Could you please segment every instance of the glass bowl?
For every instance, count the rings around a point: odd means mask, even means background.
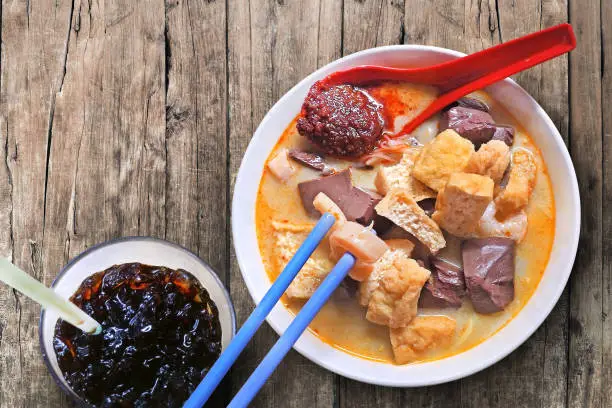
[[[222,333],[222,346],[224,350],[235,334],[236,328],[236,321],[234,309],[229,294],[213,269],[205,262],[190,251],[176,244],[159,239],[148,237],[126,237],[104,242],[88,249],[70,261],[56,277],[51,286],[54,290],[64,298],[68,298],[73,295],[85,278],[97,272],[102,271],[113,265],[134,262],[158,266],[164,266],[174,269],[183,269],[189,272],[198,279],[202,286],[207,290],[218,309]],[[73,391],[66,382],[59,368],[53,346],[54,331],[58,316],[53,310],[42,310],[39,329],[39,340],[44,361],[56,383],[65,392],[80,406],[87,406],[84,400]]]

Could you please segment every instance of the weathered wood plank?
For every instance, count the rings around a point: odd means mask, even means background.
[[[612,2],[601,2],[601,41],[601,64],[602,76],[601,91],[603,160],[603,196],[602,203],[608,204],[603,206],[602,228],[603,236],[602,242],[603,292],[603,325],[602,330],[603,338],[602,363],[602,407],[612,407],[612,391],[610,386],[612,380],[612,323],[610,316],[612,312],[612,209],[609,203],[612,203],[612,68],[612,28],[608,22],[612,20]]]
[[[151,0],[142,9],[127,1],[115,1],[102,4],[76,1],[68,50],[66,76],[56,102],[49,170],[48,226],[45,230],[45,265],[54,273],[67,260],[97,242],[120,236],[147,234],[164,236],[163,207],[165,178],[164,135],[164,17],[161,0]]]
[[[343,8],[344,0],[322,0],[319,4],[318,32],[317,69],[341,57],[342,55],[342,34]]]
[[[226,195],[227,175],[226,157],[227,153],[226,128],[226,21],[224,1],[167,1],[167,38],[168,84],[166,113],[167,121],[166,137],[167,141],[168,173],[167,210],[166,217],[168,225],[167,237],[193,249],[213,266],[225,281],[227,262],[226,221],[227,199]]]
[[[453,49],[467,53],[475,52],[499,43],[499,35],[495,4],[495,0],[438,0],[434,1],[424,0],[406,0],[405,9],[405,31],[404,44],[422,44],[439,46]]]
[[[402,42],[404,31],[404,0],[344,0],[342,33],[343,55],[347,55],[365,49],[380,46],[398,44]]]
[[[579,44],[570,56],[570,142],[572,158],[575,165],[582,202],[580,245],[570,284],[569,342],[568,407],[604,407],[602,394],[607,386],[602,379],[603,360],[603,339],[608,338],[609,334],[603,335],[604,326],[602,321],[608,310],[604,310],[603,284],[605,283],[602,267],[602,207],[603,203],[602,190],[602,102],[601,29],[604,22],[601,18],[600,1],[571,1],[569,13]]]
[[[56,102],[50,160],[44,254],[45,267],[50,271],[56,271],[70,258],[93,244],[113,237],[129,235],[164,235],[164,193],[165,189],[164,110],[164,11],[146,15],[129,3],[106,2],[103,6],[77,1],[73,18],[73,28],[70,34],[65,77]],[[163,2],[154,0],[147,5],[157,10]]]
[[[262,0],[252,0],[248,8],[240,0],[229,0],[228,6],[229,116],[229,139],[230,169],[232,185],[244,152],[254,130],[269,108],[293,85],[321,65],[340,55],[340,31],[338,24],[341,7],[341,1],[315,1],[281,2]],[[312,407],[316,406],[327,407],[334,405],[334,376],[292,351],[285,359],[259,394],[252,406]],[[278,337],[268,326],[264,324],[234,367],[232,374],[232,387],[235,394]],[[253,310],[253,303],[245,287],[232,250],[231,277],[231,290],[240,325]]]
[[[0,117],[3,169],[0,175],[3,195],[1,206],[3,230],[2,256],[6,256],[23,269],[37,278],[47,281],[54,275],[42,268],[42,253],[45,197],[45,181],[48,140],[56,93],[60,86],[63,73],[66,42],[70,24],[71,2],[40,1],[35,3],[25,2],[2,1],[0,104]],[[43,365],[38,345],[38,320],[40,309],[35,303],[2,285],[0,289],[0,387],[0,407],[18,407],[59,406],[62,402],[60,394]]]

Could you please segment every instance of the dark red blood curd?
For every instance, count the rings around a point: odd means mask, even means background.
[[[88,403],[102,407],[180,407],[197,386],[221,352],[221,330],[217,308],[207,292],[191,274],[183,270],[174,270],[163,267],[132,263],[114,266],[87,278],[70,300],[99,322],[104,330],[100,335],[87,334],[60,320],[56,326],[53,344],[61,371],[70,387]]]
[[[303,104],[301,115],[297,123],[297,130],[327,154],[338,157],[347,158],[357,158],[372,151],[375,147],[382,134],[384,122],[380,112],[382,107],[363,90],[350,85],[339,85],[329,86],[319,81],[311,87]]]

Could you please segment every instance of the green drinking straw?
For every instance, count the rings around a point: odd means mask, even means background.
[[[0,280],[40,304],[43,308],[55,311],[59,316],[62,319],[83,331],[92,334],[101,334],[102,328],[100,324],[70,301],[61,297],[55,292],[4,258],[0,258]]]

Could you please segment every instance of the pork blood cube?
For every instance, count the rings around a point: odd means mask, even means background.
[[[350,169],[346,169],[335,174],[303,182],[298,184],[299,191],[302,201],[304,207],[308,213],[314,216],[319,216],[313,205],[313,201],[316,195],[321,192],[328,196],[342,211],[349,221],[355,221],[363,225],[369,225],[376,215],[374,209],[375,205],[380,201],[382,197],[375,193],[361,189],[352,185]]]
[[[477,98],[469,97],[463,97],[445,107],[443,111],[446,111],[452,108],[457,106],[474,109],[486,112],[489,112],[490,110],[489,106],[483,101]]]
[[[295,161],[305,166],[321,172],[323,176],[334,174],[337,170],[327,164],[323,156],[315,153],[303,151],[298,149],[292,149],[288,151],[288,156]]]
[[[288,156],[297,162],[303,165],[319,171],[323,171],[326,167],[326,164],[324,160],[321,156],[314,153],[307,152],[296,149],[292,149],[288,151]]]
[[[493,135],[492,140],[499,140],[503,142],[507,145],[512,146],[514,138],[515,132],[514,128],[510,126],[504,125],[496,125],[496,127]]]
[[[421,293],[419,300],[419,307],[426,308],[441,308],[450,307],[457,308],[461,306],[466,290],[464,275],[463,270],[459,267],[443,259],[436,257],[431,257],[431,275],[429,280],[425,285]]]
[[[504,141],[507,145],[512,145],[514,134],[514,129],[508,126],[504,126],[496,125],[494,120],[490,114],[484,111],[460,106],[456,106],[451,108],[443,113],[440,122],[439,127],[440,131],[448,129],[452,129],[465,138],[471,141],[478,148],[481,144],[486,143],[492,139]]]
[[[503,310],[514,298],[515,248],[515,242],[509,238],[491,237],[492,238],[472,239],[464,241],[462,245],[462,255],[466,286],[475,311],[485,314],[493,313]]]

